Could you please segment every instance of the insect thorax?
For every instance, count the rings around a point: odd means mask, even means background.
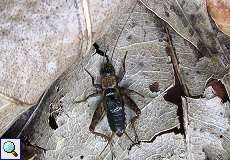
[[[117,86],[117,81],[115,76],[109,76],[111,75],[103,77],[101,81],[102,87],[104,90],[108,88],[113,88]]]

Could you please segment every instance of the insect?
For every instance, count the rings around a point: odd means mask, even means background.
[[[94,93],[89,95],[84,99],[79,101],[75,101],[75,103],[85,102],[88,98],[93,97],[100,95],[103,97],[96,109],[93,116],[89,129],[93,134],[100,136],[110,141],[115,133],[119,138],[125,133],[129,138],[133,142],[130,138],[125,131],[126,126],[125,105],[135,112],[137,114],[131,120],[131,124],[134,130],[135,134],[135,141],[139,141],[134,127],[134,123],[137,119],[141,113],[141,111],[138,107],[136,103],[130,98],[128,94],[132,92],[138,94],[143,97],[141,94],[133,90],[125,88],[119,85],[124,76],[126,71],[125,68],[125,62],[127,54],[127,50],[123,60],[123,67],[117,76],[115,70],[115,69],[105,52],[101,51],[96,43],[94,45],[97,54],[106,57],[106,63],[102,64],[101,71],[100,69],[101,82],[100,84],[96,84],[93,77],[89,71],[85,69],[85,70],[90,76],[92,81],[92,85],[98,90]],[[111,131],[112,129],[112,136],[110,137],[104,134],[95,131],[96,126],[104,116],[106,113],[108,121]]]

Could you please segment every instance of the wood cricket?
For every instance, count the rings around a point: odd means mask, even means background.
[[[94,134],[100,136],[104,138],[110,142],[115,133],[119,138],[124,134],[134,143],[138,143],[138,137],[134,127],[134,123],[141,113],[141,111],[138,107],[136,103],[130,98],[128,94],[132,92],[138,94],[143,97],[144,96],[135,91],[119,86],[119,81],[120,83],[123,78],[126,72],[125,67],[125,63],[127,52],[127,50],[125,54],[123,61],[123,67],[117,76],[116,74],[114,66],[113,66],[105,52],[99,49],[99,47],[95,42],[94,46],[96,53],[102,56],[106,57],[106,63],[102,64],[102,66],[100,70],[101,82],[100,84],[95,83],[94,78],[89,71],[85,69],[85,70],[90,76],[92,81],[92,85],[97,89],[95,93],[89,95],[84,99],[79,101],[75,101],[75,103],[85,102],[88,98],[100,95],[103,97],[97,107],[95,112],[94,112],[92,120],[88,130]],[[131,124],[135,134],[135,142],[129,137],[125,131],[126,126],[125,105],[135,112],[137,114],[131,120]],[[102,133],[96,132],[95,129],[96,126],[104,116],[106,113],[108,121],[112,133],[111,137],[108,136]]]

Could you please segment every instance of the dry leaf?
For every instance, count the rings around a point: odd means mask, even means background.
[[[229,102],[222,103],[220,97],[215,97],[210,99],[205,98],[197,99],[187,98],[183,99],[183,103],[185,112],[187,116],[185,116],[186,126],[186,143],[188,151],[188,159],[221,159],[228,160],[230,157],[230,148],[229,133],[230,129],[229,120]]]
[[[214,92],[215,95],[222,99],[223,104],[224,103],[228,101],[229,101],[228,95],[226,90],[225,87],[219,79],[219,81],[215,79],[210,79],[207,83],[207,87],[211,86],[213,88]]]
[[[2,136],[4,132],[6,132],[9,127],[18,119],[20,114],[24,113],[30,106],[21,103],[21,104],[16,101],[5,96],[0,94],[0,107],[1,105],[0,112],[0,137]]]
[[[230,59],[227,59],[226,55],[221,47],[213,29],[210,22],[208,14],[206,10],[206,4],[204,0],[193,0],[195,1],[187,0],[164,0],[160,1],[156,0],[140,0],[147,8],[153,12],[167,23],[181,36],[197,48],[200,53],[201,54],[209,57],[217,54],[220,56],[220,60],[226,67],[230,63]]]
[[[14,99],[15,103],[20,103],[28,108],[20,109],[22,105],[15,104],[15,109],[10,108],[6,110],[5,106],[0,106],[0,112],[6,113],[0,115],[0,119],[8,119],[0,122],[4,126],[9,127],[23,111],[27,110],[30,106],[35,105],[46,88],[64,72],[70,66],[80,60],[87,50],[97,38],[103,34],[117,13],[121,13],[129,3],[130,1],[122,2],[118,0],[109,2],[97,0],[86,2],[81,0],[67,1],[58,1],[24,0],[19,2],[13,1],[0,1],[1,10],[0,14],[1,18],[0,29],[0,77],[0,93],[9,99]],[[8,128],[0,129],[0,136]],[[9,120],[5,115],[11,115]],[[6,103],[12,103],[10,101]]]
[[[133,3],[134,10],[130,10],[121,17],[112,26],[107,34],[98,41],[99,46],[109,48],[108,54],[111,58],[111,52],[117,38],[119,38],[113,57],[112,62],[118,72],[120,68],[122,60],[126,51],[128,51],[126,63],[126,74],[120,85],[126,85],[144,95],[144,99],[137,95],[131,95],[134,100],[143,111],[137,123],[137,130],[140,140],[144,141],[148,141],[159,134],[166,131],[179,127],[179,122],[177,116],[177,106],[164,100],[163,95],[168,87],[174,85],[172,64],[168,63],[170,59],[167,54],[165,48],[167,43],[158,39],[158,35],[162,35],[162,26],[156,17],[147,11],[144,6],[139,3]],[[63,77],[58,85],[62,90],[64,95],[61,99],[64,111],[61,115],[57,117],[58,129],[52,130],[48,125],[48,118],[49,114],[45,113],[45,109],[42,114],[40,119],[37,119],[34,125],[30,126],[23,136],[28,136],[31,143],[49,150],[44,155],[46,159],[71,159],[71,157],[89,159],[101,158],[111,158],[109,147],[106,148],[104,152],[100,154],[107,142],[99,137],[95,137],[88,129],[98,98],[90,98],[87,102],[78,104],[73,104],[74,98],[81,99],[92,92],[92,85],[90,77],[84,70],[83,67],[87,69],[95,77],[99,78],[99,72],[100,66],[103,61],[103,57],[97,55],[92,56],[93,50],[89,55],[84,58],[81,64],[76,66]],[[127,156],[128,149],[132,142],[124,135],[119,139],[114,137],[114,151],[117,157],[123,152]],[[100,131],[106,134],[111,134],[106,117],[96,128],[96,131]],[[152,93],[149,89],[149,85],[154,81],[160,81],[159,93]],[[129,123],[130,117],[134,114],[127,108],[127,123]],[[133,138],[133,130],[128,126],[127,131],[128,135]],[[143,37],[143,34],[147,29],[149,34]],[[29,133],[33,129],[35,134]]]
[[[205,91],[205,86],[208,79],[212,77],[222,78],[227,72],[221,63],[205,56],[207,54],[197,51],[196,47],[181,37],[141,3],[133,1],[125,12],[114,21],[106,34],[96,41],[102,50],[107,51],[117,72],[121,69],[123,56],[127,50],[126,69],[126,75],[119,85],[128,87],[141,93],[145,98],[135,95],[130,95],[140,108],[142,113],[135,125],[140,141],[138,146],[133,145],[129,138],[124,135],[120,138],[115,136],[113,139],[113,145],[111,148],[118,160],[129,159],[154,159],[158,160],[175,159],[193,160],[209,158],[209,159],[216,158],[228,159],[230,151],[229,132],[229,102],[222,103],[220,98],[210,94],[209,86]],[[36,146],[30,155],[37,159],[54,159],[58,160],[67,159],[111,159],[111,151],[105,140],[99,137],[95,137],[89,130],[89,125],[91,121],[95,108],[101,97],[90,98],[87,102],[75,104],[72,101],[82,99],[94,91],[90,77],[84,70],[85,67],[95,78],[97,82],[100,82],[100,70],[101,64],[106,61],[101,55],[94,54],[94,48],[92,47],[89,53],[84,56],[80,63],[68,69],[51,87],[45,96],[46,98],[41,102],[39,107],[41,110],[31,124],[23,131],[22,138],[26,137],[32,145]],[[96,130],[108,135],[112,134],[111,133],[106,117],[97,125]],[[134,140],[134,133],[129,124],[130,120],[134,113],[126,108],[127,127],[126,132]],[[50,107],[52,103],[52,109],[56,110],[54,115],[58,128],[54,130],[49,125]],[[149,87],[154,82],[159,82],[159,92],[152,92]],[[226,75],[223,80],[224,85],[228,83],[228,78]],[[38,146],[47,149],[45,153]],[[26,151],[31,151],[31,147]],[[229,86],[226,85],[227,91]]]
[[[225,75],[223,79],[223,82],[225,86],[228,93],[228,96],[230,96],[230,73],[229,73]]]
[[[228,0],[207,0],[207,8],[209,13],[215,22],[217,26],[221,31],[229,36],[230,36],[230,1]]]

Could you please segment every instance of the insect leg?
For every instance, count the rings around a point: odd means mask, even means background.
[[[89,95],[83,99],[78,101],[75,101],[73,102],[74,104],[77,103],[85,102],[88,98],[95,97],[102,94],[100,91],[98,91]]]
[[[124,76],[126,71],[125,66],[125,62],[127,54],[127,52],[126,50],[125,56],[124,56],[122,64],[123,64],[123,68],[119,71],[119,73],[117,77],[118,77],[118,83],[122,80]]]
[[[140,93],[134,90],[130,89],[125,89],[125,91],[127,94],[134,93],[142,97],[143,99],[144,97],[145,96]]]
[[[136,117],[135,115],[131,120],[131,124],[135,134],[135,141],[138,141],[138,137],[136,132],[134,124],[137,119],[138,119],[140,114],[141,114],[141,110],[139,109],[137,105],[128,95],[124,94],[123,93],[123,98],[124,102],[127,106],[128,107],[136,113]]]
[[[85,71],[90,75],[93,86],[96,88],[102,89],[102,88],[101,84],[95,84],[95,82],[94,78],[89,71],[84,68]]]
[[[89,127],[90,132],[92,132],[92,133],[105,139],[108,141],[110,141],[110,137],[102,133],[96,132],[95,133],[95,128],[97,124],[101,121],[105,114],[104,105],[103,107],[103,102],[101,101],[97,107],[95,113],[94,111],[93,117],[91,123]]]
[[[104,148],[101,152],[99,156],[101,155],[104,150],[105,150],[108,145],[110,145],[111,152],[112,154],[112,158],[116,156],[115,155],[112,149],[112,139],[114,135],[114,133],[112,133],[112,135],[110,137],[102,133],[96,132],[94,131],[96,126],[102,119],[105,115],[105,109],[104,111],[103,101],[101,101],[97,107],[95,112],[94,113],[92,120],[92,121],[89,128],[90,132],[91,132],[96,135],[101,137],[108,141],[108,142]]]

